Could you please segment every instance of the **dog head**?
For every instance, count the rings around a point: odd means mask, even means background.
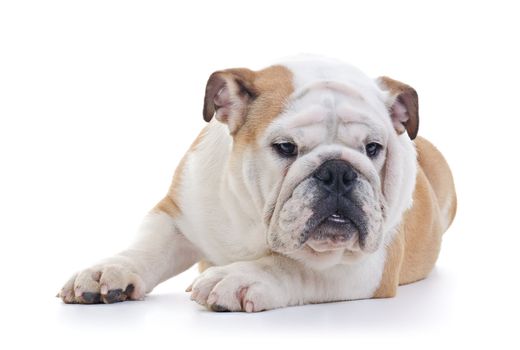
[[[416,91],[407,85],[385,77],[373,80],[351,66],[336,61],[312,58],[293,61],[255,72],[247,69],[234,69],[216,72],[208,80],[204,106],[204,119],[209,122],[213,117],[227,125],[234,141],[227,176],[241,195],[249,196],[265,222],[268,246],[274,251],[296,259],[314,268],[325,268],[341,263],[352,263],[378,250],[400,221],[403,213],[411,203],[416,173],[416,158],[412,140],[418,131],[418,103]]]

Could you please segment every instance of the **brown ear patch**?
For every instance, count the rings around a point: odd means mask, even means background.
[[[203,109],[203,117],[206,122],[209,122],[213,118],[216,108],[214,101],[215,96],[217,96],[226,83],[225,79],[222,76],[222,72],[214,72],[209,78],[206,87]]]
[[[385,90],[390,91],[391,103],[388,105],[393,125],[397,133],[402,134],[405,130],[413,141],[417,135],[419,126],[418,95],[417,93],[411,86],[395,80],[388,77],[382,77],[378,78],[379,85]]]
[[[234,138],[236,148],[253,142],[256,138],[269,124],[277,116],[281,114],[288,99],[294,90],[292,81],[293,77],[292,72],[286,67],[279,65],[274,65],[259,71],[253,71],[246,68],[229,69],[213,73],[208,80],[204,99],[203,116],[205,121],[209,122],[214,117],[221,122],[227,124],[231,134]]]
[[[203,110],[204,121],[209,122],[215,116],[216,119],[223,123],[227,124],[232,135],[240,128],[240,126],[244,123],[247,112],[248,106],[255,98],[257,94],[253,84],[255,79],[255,72],[245,68],[238,68],[214,72],[209,78],[206,87]]]

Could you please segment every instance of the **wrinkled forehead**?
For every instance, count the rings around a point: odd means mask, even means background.
[[[304,96],[306,91],[310,89],[324,87],[328,84],[329,88],[344,92],[345,94],[362,98],[367,102],[373,104],[381,104],[385,101],[387,97],[383,91],[379,88],[375,81],[358,69],[350,65],[343,62],[328,58],[303,56],[301,59],[296,58],[281,64],[292,73],[293,94],[291,98],[298,99]]]
[[[358,143],[360,138],[369,137],[383,139],[388,128],[389,121],[384,103],[384,94],[372,80],[353,67],[343,64],[324,62],[294,62],[286,64],[293,74],[294,91],[290,97],[284,111],[272,124],[266,131],[268,138],[276,138],[277,133],[281,136],[289,134],[310,146],[314,143],[340,143],[351,144]]]
[[[296,91],[290,100],[281,119],[284,119],[288,126],[294,127],[303,122],[303,124],[324,121],[324,117],[337,117],[341,123],[377,123],[378,116],[382,113],[381,108],[381,104],[372,96],[368,96],[362,93],[354,87],[343,83],[332,81],[320,81],[311,83]]]

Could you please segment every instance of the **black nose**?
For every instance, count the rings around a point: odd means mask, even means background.
[[[346,193],[350,191],[354,185],[357,176],[356,172],[350,164],[341,160],[328,160],[321,165],[314,173],[313,176],[320,181],[320,185],[329,192]]]

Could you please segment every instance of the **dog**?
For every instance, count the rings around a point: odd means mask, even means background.
[[[307,56],[293,59],[258,71],[242,68],[217,71],[210,76],[205,90],[203,117],[207,124],[180,161],[167,194],[145,217],[134,243],[126,250],[72,276],[57,295],[66,303],[93,304],[143,299],[155,286],[199,262],[201,273],[187,290],[194,301],[214,311],[237,311],[254,312],[296,305],[395,296],[398,286],[424,279],[433,268],[439,254],[442,236],[454,219],[457,201],[451,170],[441,154],[428,140],[417,136],[419,123],[418,95],[412,87],[387,77],[372,79],[354,67],[336,60]]]

